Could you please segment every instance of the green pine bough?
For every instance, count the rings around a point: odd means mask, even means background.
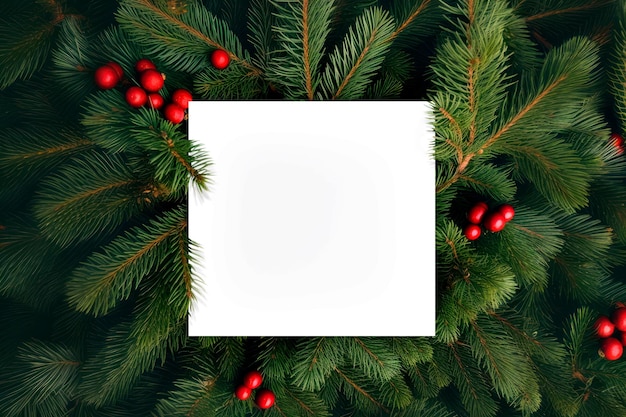
[[[610,133],[622,134],[626,121],[626,7],[610,0],[359,0],[101,0],[86,2],[75,0],[7,1],[0,4],[0,323],[5,335],[0,342],[0,415],[9,417],[188,416],[226,417],[453,416],[626,416],[626,364],[600,357],[593,322],[626,300],[624,280],[626,253],[626,166],[621,145],[609,140]],[[166,76],[166,89],[187,88],[195,99],[359,100],[364,99],[420,99],[432,102],[437,170],[436,190],[437,314],[435,338],[318,337],[314,338],[186,337],[187,310],[194,295],[194,244],[187,238],[186,197],[188,183],[211,193],[210,153],[188,139],[183,125],[170,123],[153,109],[128,107],[120,86],[102,91],[93,83],[95,70],[110,61],[119,63],[127,76],[140,58],[149,58]],[[514,206],[515,214],[502,230],[469,241],[464,234],[467,211],[478,201]],[[258,369],[277,402],[264,410],[234,395],[245,373]],[[225,70],[211,66],[211,53],[225,50],[230,60]]]

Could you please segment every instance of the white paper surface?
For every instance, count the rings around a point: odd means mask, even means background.
[[[428,119],[430,109],[428,103],[412,101],[297,102],[289,101],[204,102],[192,101],[189,108],[189,137],[208,152],[213,162],[211,191],[200,194],[190,185],[189,200],[189,237],[201,247],[201,255],[193,264],[195,298],[190,309],[189,336],[433,336],[435,329],[435,166],[432,157],[433,132]]]

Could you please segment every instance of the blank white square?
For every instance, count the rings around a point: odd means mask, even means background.
[[[189,186],[189,237],[201,247],[201,255],[193,265],[195,299],[190,309],[189,336],[433,336],[435,329],[435,166],[431,156],[434,135],[429,123],[430,106],[425,102],[407,101],[315,101],[311,102],[275,101],[192,101],[189,108],[189,138],[204,147],[214,163],[211,168],[213,184],[209,193],[199,193]]]

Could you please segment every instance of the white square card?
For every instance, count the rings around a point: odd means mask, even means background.
[[[195,298],[190,308],[189,336],[433,336],[435,329],[435,166],[432,156],[433,134],[429,119],[430,107],[427,102],[405,101],[216,101],[208,102],[192,101],[189,108],[189,137],[209,152],[213,184],[209,192],[201,193],[189,186],[189,237],[202,249],[193,266]]]

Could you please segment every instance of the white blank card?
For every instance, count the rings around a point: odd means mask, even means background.
[[[211,158],[212,187],[201,194],[191,185],[189,191],[189,236],[201,249],[192,266],[195,298],[190,309],[189,336],[434,336],[435,326],[435,165],[431,155],[434,136],[430,123],[430,107],[426,102],[406,101],[214,101],[208,102],[192,101],[189,108],[189,138],[202,146]]]

